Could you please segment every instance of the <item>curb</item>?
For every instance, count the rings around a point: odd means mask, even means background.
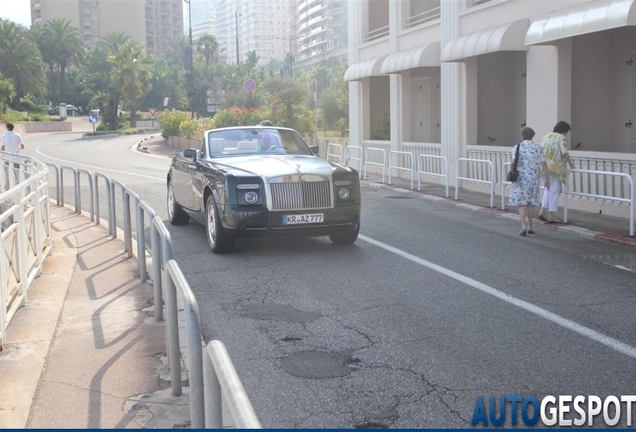
[[[424,199],[452,206],[501,218],[519,221],[519,216],[514,214],[493,208],[488,208],[466,203],[459,202],[451,198],[446,198],[428,194],[422,192],[409,190],[384,184],[376,183],[365,180],[360,180],[360,184],[362,188],[380,190],[384,190]],[[562,232],[574,236],[586,239],[599,241],[616,244],[627,247],[636,249],[636,238],[633,238],[610,233],[599,232],[576,226],[562,226],[547,224],[539,222],[537,226],[550,230]]]

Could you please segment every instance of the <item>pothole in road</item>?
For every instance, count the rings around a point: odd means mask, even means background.
[[[387,425],[379,422],[369,421],[370,422],[366,422],[354,425],[355,430],[356,429],[387,429],[390,427]]]
[[[324,379],[344,377],[356,370],[348,366],[353,362],[351,355],[346,355],[338,353],[317,351],[302,351],[288,355],[282,361],[282,367],[285,372],[293,376],[311,379]]]
[[[253,304],[245,307],[240,313],[241,316],[248,318],[263,320],[277,321],[295,323],[308,323],[320,318],[322,314],[314,312],[310,312],[299,310],[289,305],[271,304]]]

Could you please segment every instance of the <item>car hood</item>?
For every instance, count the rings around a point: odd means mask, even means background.
[[[300,174],[310,174],[326,176],[330,176],[334,170],[339,168],[347,169],[336,164],[332,164],[318,157],[301,155],[279,155],[263,156],[256,156],[236,157],[217,160],[214,161],[215,165],[225,167],[230,171],[235,170],[243,172],[245,174],[259,176],[265,178],[271,178],[289,175]],[[236,175],[242,175],[237,172]]]

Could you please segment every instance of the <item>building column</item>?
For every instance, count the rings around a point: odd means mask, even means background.
[[[362,147],[362,142],[364,138],[364,116],[363,92],[362,83],[359,81],[350,81],[349,84],[349,145],[358,146]]]
[[[462,118],[462,101],[464,97],[464,89],[462,74],[463,63],[445,62],[441,64],[441,133],[442,155],[448,159],[449,165],[449,181],[452,186],[456,186],[454,181],[457,161],[464,153]],[[459,14],[462,2],[454,0],[441,0],[440,6],[441,14],[441,44],[442,48],[455,37],[459,36],[460,27]]]
[[[572,87],[572,45],[571,40],[559,41],[557,45],[531,46],[527,55],[527,125],[535,130],[539,140],[547,133],[552,131],[555,124],[561,120],[571,123]]]

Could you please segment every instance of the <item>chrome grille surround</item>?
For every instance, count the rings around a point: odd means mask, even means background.
[[[275,211],[286,210],[299,210],[329,208],[333,208],[332,183],[330,179],[321,176],[311,175],[293,175],[279,178],[269,183],[271,202],[271,210]]]

